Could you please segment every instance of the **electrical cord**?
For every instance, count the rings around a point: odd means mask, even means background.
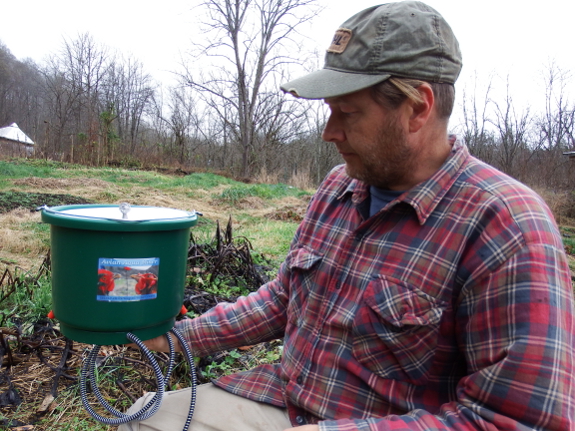
[[[95,345],[90,352],[83,365],[80,378],[80,393],[84,407],[93,418],[105,424],[114,426],[133,421],[142,421],[154,415],[161,405],[167,383],[172,372],[175,360],[175,351],[173,342],[170,336],[166,333],[169,349],[169,362],[165,377],[162,373],[161,369],[153,355],[143,342],[132,333],[128,333],[127,338],[138,346],[149,361],[154,371],[158,388],[154,396],[137,412],[128,415],[117,410],[107,403],[97,387],[95,375],[96,359],[101,346]],[[177,329],[175,328],[170,330],[179,340],[190,368],[191,384],[191,397],[190,406],[184,427],[182,431],[187,431],[192,419],[196,401],[196,392],[197,380],[193,356],[183,336]],[[101,416],[90,406],[87,395],[87,382],[89,382],[94,394],[102,406],[109,412],[118,418],[110,418]]]

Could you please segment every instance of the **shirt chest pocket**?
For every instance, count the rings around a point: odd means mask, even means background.
[[[289,287],[288,322],[296,326],[301,326],[300,318],[304,309],[308,303],[310,292],[318,292],[318,283],[321,283],[322,275],[318,268],[323,257],[305,247],[301,247],[292,250],[288,255],[286,259],[286,263],[289,268]]]
[[[433,362],[438,341],[440,321],[447,304],[434,298],[420,290],[400,281],[380,276],[368,284],[354,318],[352,332],[353,340],[352,349],[354,357],[367,368],[381,377],[400,380],[407,380],[414,384],[423,384],[427,379]]]

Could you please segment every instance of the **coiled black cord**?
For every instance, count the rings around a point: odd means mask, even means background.
[[[169,335],[165,334],[170,349],[168,369],[164,377],[159,366],[153,355],[141,340],[131,333],[127,333],[127,338],[138,346],[150,362],[155,374],[158,389],[153,398],[137,412],[129,415],[121,412],[109,405],[101,394],[97,386],[95,376],[96,359],[101,346],[95,345],[84,362],[80,378],[80,393],[84,407],[93,418],[105,424],[114,426],[133,421],[142,421],[154,415],[160,407],[169,378],[173,369],[175,357],[175,351],[172,339]],[[174,327],[171,331],[179,340],[190,368],[191,384],[191,397],[190,406],[184,427],[182,431],[187,431],[191,422],[195,407],[197,379],[193,357],[183,335]],[[118,418],[112,418],[104,417],[95,412],[89,404],[87,396],[87,381],[89,381],[93,392],[98,400],[105,409]]]

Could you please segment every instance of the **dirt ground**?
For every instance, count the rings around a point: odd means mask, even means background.
[[[116,429],[97,423],[79,402],[79,373],[93,346],[75,342],[64,337],[54,322],[48,319],[43,319],[35,324],[31,331],[24,328],[0,328],[1,346],[9,346],[8,350],[1,348],[3,362],[0,374],[0,429],[7,427],[14,430],[43,430],[78,429],[72,423],[68,429],[63,427],[71,419],[76,423],[92,423],[101,428],[80,428],[85,429]],[[98,388],[108,403],[123,412],[138,398],[147,392],[157,390],[157,385],[149,361],[139,350],[122,346],[101,346],[96,362],[98,371]],[[251,367],[267,359],[279,346],[275,343],[263,343],[256,346],[250,346],[237,350],[232,362],[227,351],[212,357],[201,358],[196,364],[196,379],[199,384],[209,382],[215,370],[219,373],[234,371],[234,367]],[[184,303],[187,308],[203,312],[224,299],[195,289],[187,288]],[[174,389],[190,387],[191,375],[183,355],[177,353],[174,370],[167,387]],[[88,398],[91,407],[101,416],[113,418],[90,392]],[[168,354],[153,353],[165,374],[168,364]]]

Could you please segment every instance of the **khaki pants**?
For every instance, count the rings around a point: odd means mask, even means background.
[[[252,401],[232,394],[209,383],[197,387],[196,405],[189,431],[281,431],[292,427],[288,417],[287,410],[263,403]],[[190,388],[184,390],[165,392],[160,409],[150,418],[141,422],[134,421],[120,426],[117,431],[179,431],[183,429],[190,404]],[[155,393],[149,393],[137,400],[127,413],[133,413],[140,409]]]

